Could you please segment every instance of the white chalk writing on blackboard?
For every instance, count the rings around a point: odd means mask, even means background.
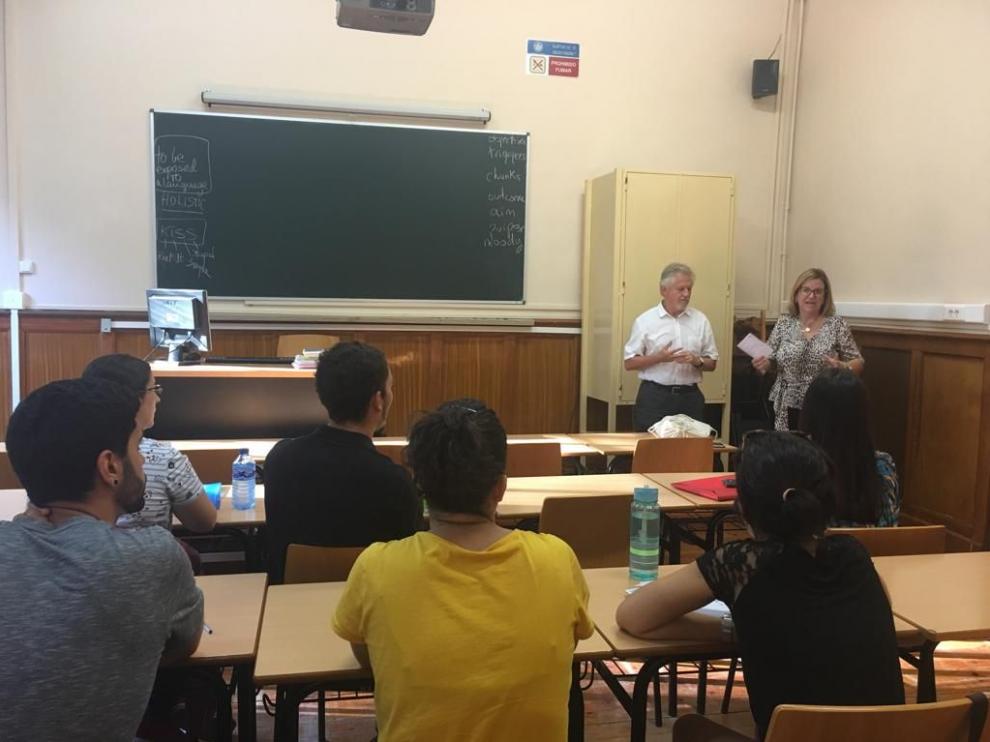
[[[488,193],[488,202],[495,202],[518,203],[525,203],[525,194],[521,193],[517,193],[507,192],[504,186],[499,186],[499,188]]]
[[[487,139],[487,158],[491,165],[484,176],[489,188],[487,195],[489,224],[487,233],[482,242],[484,248],[508,249],[520,255],[524,249],[525,181],[525,170],[527,158],[526,137],[512,135],[490,134]]]
[[[212,191],[212,167],[210,155],[210,142],[205,138],[187,135],[162,135],[155,139],[154,167],[156,189],[177,193],[187,193],[206,194]]]
[[[163,135],[155,138],[154,165],[157,213],[207,215],[207,196],[213,188],[210,142],[206,138],[190,135]],[[167,217],[157,219],[157,259],[160,264],[178,266],[189,270],[198,278],[211,278],[210,265],[215,259],[214,247],[206,241],[207,219]]]
[[[157,259],[159,263],[177,265],[191,270],[199,277],[211,277],[208,262],[215,258],[215,253],[212,245],[207,245],[206,238],[207,222],[202,219],[169,219],[157,220]]]

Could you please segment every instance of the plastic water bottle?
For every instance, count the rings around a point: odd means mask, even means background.
[[[234,508],[240,510],[247,510],[255,508],[255,488],[256,466],[247,448],[241,448],[237,457],[234,461],[232,467],[232,499]]]
[[[648,581],[657,579],[660,541],[660,510],[658,502],[658,489],[653,487],[636,487],[634,491],[634,498],[631,506],[630,523],[630,544],[629,548],[630,568],[630,578],[637,581]]]

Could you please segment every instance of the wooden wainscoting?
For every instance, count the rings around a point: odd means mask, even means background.
[[[990,545],[988,518],[990,495],[990,338],[971,335],[854,328],[854,334],[867,361],[864,379],[870,391],[878,447],[893,454],[902,482],[904,522],[944,523],[950,531],[949,547],[958,550],[982,549]]]
[[[509,433],[576,432],[580,335],[494,332],[363,330],[335,332],[343,340],[360,340],[375,345],[385,352],[393,369],[395,396],[386,433],[404,435],[421,411],[431,409],[444,400],[466,396],[479,397],[497,411]],[[100,317],[112,316],[113,320],[141,320],[145,317],[134,314],[26,312],[20,314],[22,395],[53,380],[78,376],[90,359],[106,353],[125,352],[142,358],[150,351],[147,331],[127,330],[99,333]],[[275,356],[280,331],[269,329],[241,330],[218,329],[211,334],[215,353],[232,356]],[[9,320],[6,315],[0,316],[0,375],[9,380]],[[4,436],[10,411],[9,381],[0,390],[0,438]]]

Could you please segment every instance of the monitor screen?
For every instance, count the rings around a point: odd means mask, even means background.
[[[169,360],[181,360],[183,351],[187,352],[198,351],[204,352],[210,349],[210,327],[209,323],[206,291],[201,289],[148,289],[146,293],[148,308],[149,336],[153,347],[168,347],[170,352]]]

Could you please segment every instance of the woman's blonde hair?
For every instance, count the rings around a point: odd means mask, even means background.
[[[827,317],[835,315],[835,308],[830,281],[826,273],[821,268],[810,268],[801,273],[796,279],[793,285],[791,294],[790,309],[791,314],[795,317],[799,317],[799,309],[797,300],[797,296],[800,289],[805,282],[816,279],[822,281],[824,288],[824,292],[822,309],[820,314]]]

